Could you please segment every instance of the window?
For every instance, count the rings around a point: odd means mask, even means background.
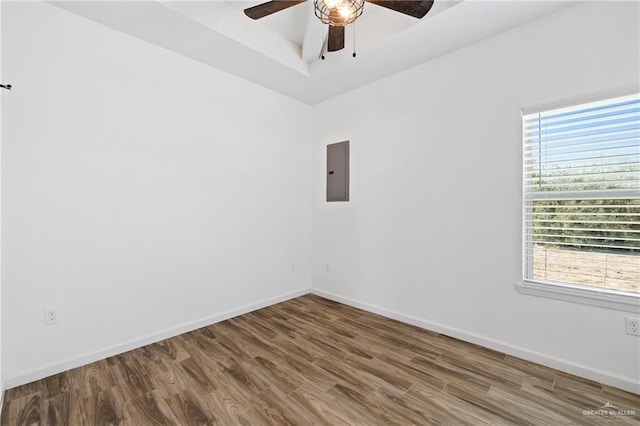
[[[585,291],[592,290],[591,295],[606,294],[640,296],[640,94],[523,115],[524,154],[523,175],[524,202],[523,227],[524,282],[543,284],[545,288],[560,287]]]

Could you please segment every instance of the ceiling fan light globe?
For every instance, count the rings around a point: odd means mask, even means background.
[[[353,14],[353,8],[348,5],[342,4],[338,9],[339,14],[344,18],[347,19]]]
[[[343,2],[340,0],[321,0],[328,9],[333,9],[337,7],[339,7],[337,6]]]
[[[333,26],[345,26],[352,23],[361,15],[364,8],[365,0],[314,0],[314,10],[315,14],[323,24],[327,24]],[[328,7],[328,3],[334,6],[332,8]]]

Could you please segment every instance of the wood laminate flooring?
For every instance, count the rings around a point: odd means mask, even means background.
[[[272,424],[381,425],[430,424],[481,425],[640,424],[640,396],[535,364],[497,352],[311,295],[307,295],[6,391],[1,421],[2,426],[35,425],[256,425]],[[617,410],[636,410],[634,414]]]

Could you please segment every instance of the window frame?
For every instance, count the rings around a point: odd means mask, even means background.
[[[525,245],[527,228],[525,222],[527,209],[532,209],[534,198],[528,197],[524,187],[524,173],[521,173],[522,185],[522,211],[521,224],[522,238],[520,246],[522,251],[521,265],[522,279],[515,284],[518,292],[522,294],[548,298],[618,310],[627,312],[640,313],[640,294],[567,283],[562,283],[539,280],[526,279],[525,267],[533,267],[525,261]],[[521,118],[532,113],[556,109],[636,94],[640,92],[640,84],[636,82],[588,94],[563,99],[559,101],[548,102],[522,107]],[[522,151],[524,149],[524,126],[521,119],[522,133],[520,142]],[[638,191],[630,190],[622,190],[618,192],[621,196],[626,193],[635,195]]]

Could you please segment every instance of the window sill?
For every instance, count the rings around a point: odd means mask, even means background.
[[[636,313],[640,313],[640,295],[634,295],[617,291],[552,283],[525,280],[516,284],[517,290],[523,294],[531,295],[578,303],[596,306],[623,311]]]

